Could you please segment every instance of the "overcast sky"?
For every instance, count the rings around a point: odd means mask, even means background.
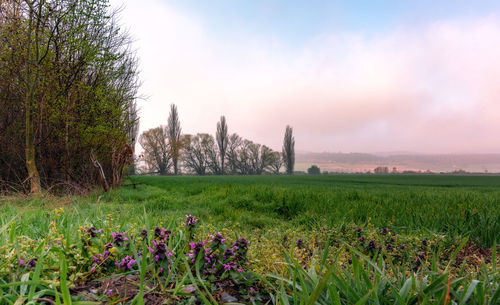
[[[206,132],[214,134],[220,116],[225,114],[230,132],[280,150],[286,124],[293,126],[297,151],[369,152],[406,151],[428,153],[500,152],[500,1],[395,1],[368,0],[364,1],[214,0],[110,0],[113,6],[124,6],[120,21],[133,37],[140,61],[142,86],[141,94],[148,99],[139,101],[141,131],[166,123],[170,104],[175,103],[178,107],[182,130],[186,133]]]

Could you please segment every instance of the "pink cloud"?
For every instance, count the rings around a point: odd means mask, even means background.
[[[189,13],[176,10],[159,0],[131,1],[123,13],[123,21],[137,40],[144,84],[143,93],[150,98],[141,104],[141,129],[145,129],[166,123],[170,103],[178,104],[183,130],[188,133],[215,131],[215,125],[220,115],[225,114],[231,131],[279,150],[285,126],[289,124],[295,128],[297,150],[324,151],[373,151],[408,150],[424,152],[500,152],[500,144],[496,137],[500,124],[500,21],[495,15],[473,20],[445,20],[417,28],[402,27],[374,36],[368,36],[363,33],[331,33],[320,35],[299,48],[292,48],[280,43],[279,37],[271,41],[256,35],[236,42],[226,41],[204,30],[202,22]]]

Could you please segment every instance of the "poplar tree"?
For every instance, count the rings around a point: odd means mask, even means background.
[[[293,128],[287,125],[284,137],[283,147],[282,151],[284,164],[285,164],[287,174],[292,175],[294,171],[295,155],[294,147],[295,145],[295,140],[293,136]]]
[[[178,167],[178,163],[180,155],[180,151],[182,146],[181,137],[181,129],[178,114],[177,108],[175,104],[172,104],[170,108],[170,112],[168,120],[167,129],[167,135],[169,143],[170,149],[170,154],[172,159],[174,170],[174,174],[178,175],[179,171]]]
[[[219,153],[220,163],[221,174],[224,174],[225,172],[224,166],[225,162],[225,157],[227,149],[229,139],[228,136],[228,129],[226,121],[225,116],[221,116],[220,120],[217,124],[216,139]]]

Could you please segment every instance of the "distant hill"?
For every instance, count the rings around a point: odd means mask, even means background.
[[[388,153],[373,154],[365,153],[337,153],[325,152],[321,153],[307,152],[301,152],[296,154],[296,170],[305,170],[313,164],[318,165],[322,171],[357,172],[364,172],[373,169],[378,166],[387,166],[391,171],[395,166],[399,172],[407,170],[418,171],[449,172],[460,170],[482,173],[487,172],[500,172],[500,154],[440,154]]]

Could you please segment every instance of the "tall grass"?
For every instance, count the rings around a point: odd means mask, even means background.
[[[351,249],[351,262],[347,264],[339,264],[338,257],[332,262],[326,265],[326,260],[314,261],[308,266],[302,266],[296,261],[291,259],[292,255],[287,254],[288,277],[269,274],[268,278],[277,280],[273,282],[265,281],[273,290],[271,299],[274,304],[300,305],[304,304],[318,304],[322,305],[333,304],[396,304],[400,305],[421,304],[466,304],[491,305],[500,303],[500,277],[498,273],[489,271],[484,261],[480,273],[474,277],[464,271],[453,275],[447,267],[443,270],[438,269],[438,264],[433,264],[432,268],[421,270],[417,273],[400,272],[394,275],[387,270],[385,261],[380,257],[378,261],[371,260],[358,251]]]

